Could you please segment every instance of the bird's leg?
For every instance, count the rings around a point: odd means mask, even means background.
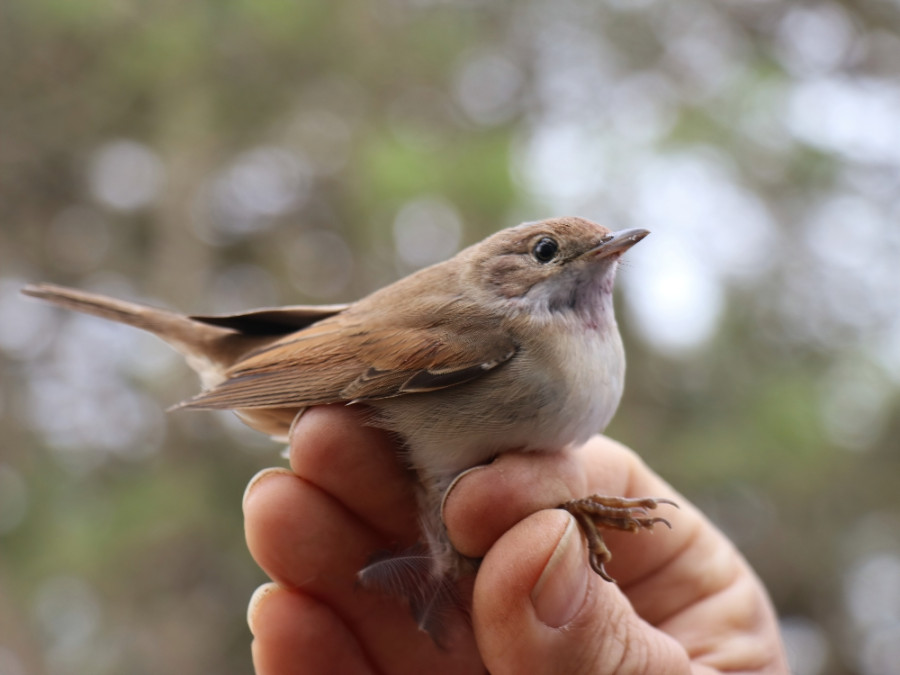
[[[636,532],[642,529],[652,529],[655,524],[662,523],[671,529],[671,524],[666,518],[647,516],[648,512],[662,503],[678,507],[672,500],[661,498],[638,498],[634,499],[596,495],[566,502],[557,507],[567,511],[574,517],[586,539],[591,568],[606,581],[614,582],[613,578],[605,571],[605,565],[612,556],[601,535],[600,529],[604,528],[630,532]]]

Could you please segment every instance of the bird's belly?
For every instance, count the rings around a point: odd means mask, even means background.
[[[585,441],[606,426],[614,413],[622,393],[624,370],[621,343],[617,332],[610,337],[557,346],[556,353],[532,356],[527,350],[507,364],[467,384],[434,392],[404,396],[370,402],[379,411],[377,424],[398,433],[406,440],[410,463],[421,475],[445,484],[463,470],[485,462],[505,451],[554,450]]]

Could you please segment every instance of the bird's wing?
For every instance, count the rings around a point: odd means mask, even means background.
[[[210,325],[233,329],[244,335],[285,335],[305,328],[318,321],[328,318],[346,310],[350,305],[301,305],[258,309],[242,313],[226,315],[191,315],[189,319]]]
[[[469,382],[514,357],[517,347],[511,337],[494,321],[469,319],[458,331],[439,321],[425,328],[378,326],[364,329],[344,315],[324,320],[248,355],[232,367],[221,384],[184,403],[183,408],[264,408],[290,406],[307,406],[344,401],[361,401],[436,390]]]

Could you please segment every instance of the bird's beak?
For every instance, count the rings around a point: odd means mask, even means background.
[[[583,256],[598,260],[608,258],[615,255],[622,254],[644,238],[650,233],[649,230],[638,228],[633,228],[610,233],[603,238],[599,244],[586,252]]]

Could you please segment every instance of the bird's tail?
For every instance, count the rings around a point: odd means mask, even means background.
[[[357,577],[360,584],[366,589],[406,599],[420,630],[427,633],[438,645],[442,645],[454,621],[453,617],[468,617],[468,608],[455,575],[448,571],[440,572],[435,567],[435,558],[424,545],[418,544],[398,554],[384,552],[376,554],[367,566],[358,572]]]
[[[120,300],[89,292],[45,283],[27,286],[21,291],[26,295],[46,301],[60,307],[132,326],[149,332],[161,338],[187,358],[190,365],[199,372],[200,363],[191,362],[199,360],[213,363],[220,368],[227,367],[227,354],[220,359],[214,358],[215,350],[209,350],[210,341],[221,340],[226,334],[235,332],[226,328],[210,325],[182,314],[137,303]]]

